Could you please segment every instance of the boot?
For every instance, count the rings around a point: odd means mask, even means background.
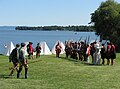
[[[22,67],[21,69],[20,67],[17,73],[17,78],[21,77],[20,76],[20,72],[22,71]]]
[[[21,74],[17,73],[17,78],[21,77],[20,76],[20,75]]]
[[[27,75],[28,68],[25,68],[25,77],[27,80],[28,77],[28,73]]]

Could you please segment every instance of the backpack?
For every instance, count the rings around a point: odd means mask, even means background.
[[[17,57],[17,48],[15,48],[15,50],[14,48],[10,54],[9,58],[9,62],[11,62],[11,61],[15,63],[18,62]]]
[[[27,46],[27,51],[29,55],[30,46],[29,43]]]
[[[40,52],[41,51],[41,47],[39,46],[37,46],[36,49],[37,52]]]

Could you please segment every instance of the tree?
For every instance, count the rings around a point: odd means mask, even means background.
[[[93,23],[94,30],[96,31],[96,34],[100,36],[100,40],[109,40],[114,43],[119,50],[120,52],[120,49],[118,45],[120,45],[120,4],[116,2],[113,0],[107,0],[106,2],[102,2],[100,6],[99,6],[97,10],[93,11],[95,12],[91,14],[91,23]]]

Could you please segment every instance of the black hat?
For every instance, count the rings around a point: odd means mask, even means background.
[[[34,44],[31,42],[29,42],[29,44]]]
[[[20,45],[21,44],[16,44],[16,47],[19,47]]]
[[[21,47],[24,47],[26,44],[25,43],[21,43]]]

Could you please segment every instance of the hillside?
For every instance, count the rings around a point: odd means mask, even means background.
[[[9,68],[10,66],[11,68],[11,63],[8,62],[8,57],[7,57],[0,55],[0,89],[119,89],[120,87],[120,64],[120,55],[118,52],[116,62],[114,66],[101,65],[97,66],[98,65],[92,65],[84,64],[83,62],[74,60],[75,59],[67,59],[66,60],[65,55],[61,55],[61,58],[56,58],[55,55],[45,56],[42,55],[39,59],[29,60],[29,77],[28,79],[24,79],[24,68],[23,70],[20,77],[22,78],[18,79],[16,77],[16,73],[15,71],[14,76],[9,77],[8,75],[10,71]]]

